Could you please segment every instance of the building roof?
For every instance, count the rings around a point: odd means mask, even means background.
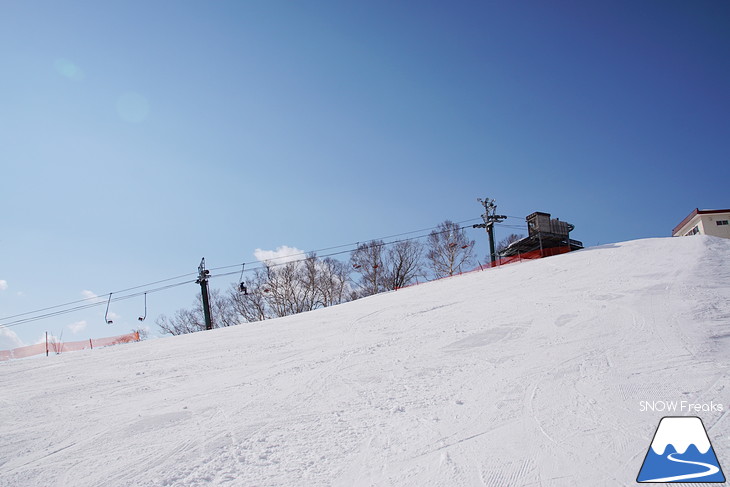
[[[684,218],[680,224],[675,227],[672,231],[672,236],[680,229],[685,225],[694,217],[697,215],[702,214],[728,213],[730,213],[730,209],[701,210],[695,208],[688,216]]]

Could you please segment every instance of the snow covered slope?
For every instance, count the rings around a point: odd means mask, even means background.
[[[730,241],[697,236],[625,242],[447,279],[293,317],[190,335],[46,358],[25,359],[0,364],[0,486],[355,486],[610,486],[633,485],[660,418],[665,415],[700,415],[722,466],[730,470],[730,296]],[[723,406],[723,411],[663,412],[644,410],[642,400]]]

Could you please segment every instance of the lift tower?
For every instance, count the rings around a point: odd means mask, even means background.
[[[199,274],[196,283],[200,284],[201,288],[201,292],[206,330],[212,330],[212,324],[209,301],[208,285],[207,285],[210,271],[205,269],[205,259],[203,258],[198,268]]]
[[[477,201],[485,207],[485,212],[482,216],[484,223],[473,225],[473,228],[485,228],[488,234],[490,247],[490,263],[492,266],[496,259],[494,236],[494,229],[493,227],[494,223],[499,223],[505,220],[508,216],[500,215],[495,215],[497,206],[494,199],[484,198],[486,199],[478,198]]]

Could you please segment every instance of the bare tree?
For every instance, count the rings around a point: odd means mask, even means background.
[[[178,309],[171,318],[163,314],[156,319],[156,323],[163,333],[168,333],[172,335],[178,335],[190,333],[207,329],[206,328],[202,301],[202,297],[199,292],[191,309]],[[210,289],[211,320],[213,328],[217,328],[235,325],[241,321],[238,316],[237,311],[227,296],[221,294],[220,290],[216,289]]]
[[[350,299],[349,267],[340,261],[330,258],[320,259],[313,253],[302,260],[281,264],[267,263],[264,268],[257,269],[242,282],[231,285],[225,294],[216,289],[210,289],[211,319],[214,328],[236,325],[245,322],[252,322],[295,314],[344,302]],[[171,318],[164,315],[157,317],[156,323],[163,332],[176,335],[205,330],[205,325],[202,298],[199,293],[192,309],[178,309]]]
[[[496,251],[497,254],[501,253],[504,250],[511,244],[520,240],[525,236],[512,233],[503,239],[497,244]],[[489,257],[486,261],[490,261]]]
[[[63,352],[64,344],[62,339],[63,335],[63,329],[59,336],[52,335],[48,336],[48,345],[49,349],[53,351],[54,353],[59,354]]]
[[[164,313],[156,318],[156,323],[163,333],[168,333],[172,335],[180,335],[200,331],[205,329],[205,323],[200,320],[193,309],[188,309],[182,308],[175,311],[174,315],[168,318]]]
[[[299,301],[297,308],[299,312],[309,311],[315,309],[325,306],[319,288],[320,261],[314,253],[310,253],[304,261],[299,264],[295,278],[297,282]]]
[[[319,308],[341,303],[347,299],[348,281],[347,267],[342,263],[334,259],[328,258],[321,260],[314,254],[310,254],[303,261],[291,262],[282,266],[270,267],[267,271],[267,286],[269,290],[267,301],[275,316],[282,316],[309,311]]]
[[[360,275],[359,285],[357,296],[361,297],[373,295],[387,288],[384,282],[385,273],[384,272],[383,260],[384,242],[381,240],[375,240],[359,245],[351,254],[350,262],[355,272]]]
[[[218,289],[210,289],[209,300],[211,311],[211,317],[214,328],[226,327],[238,325],[243,321],[237,311],[229,295],[223,293]],[[199,295],[200,302],[199,305],[202,313],[202,296]]]
[[[229,291],[229,298],[237,314],[246,322],[252,322],[264,320],[271,317],[268,311],[268,307],[265,294],[266,284],[265,273],[257,269],[254,273],[252,277],[247,277],[243,283],[247,292],[243,293],[240,288],[240,284],[234,284]]]
[[[348,291],[350,291],[349,278],[349,271],[347,265],[337,260],[330,257],[326,257],[320,261],[316,284],[317,292],[322,306],[326,307],[342,303],[348,301]]]
[[[429,266],[437,278],[451,276],[464,270],[469,266],[474,265],[474,256],[473,247],[475,242],[467,238],[465,231],[452,221],[446,220],[430,233],[427,240],[428,249],[426,255]]]
[[[295,314],[312,309],[308,308],[310,293],[303,281],[304,273],[300,262],[290,262],[282,265],[269,265],[266,269],[265,298],[268,306],[274,316],[279,317]]]
[[[281,264],[268,263],[264,269],[254,271],[254,276],[244,281],[247,293],[242,293],[239,286],[232,287],[229,292],[230,300],[243,321],[258,321],[273,317],[286,316],[338,304],[347,300],[350,288],[347,266],[341,262],[331,258],[320,259],[314,254],[309,254],[304,260]]]
[[[422,264],[421,259],[423,252],[423,248],[422,244],[414,240],[404,240],[406,241],[397,242],[388,247],[384,264],[383,283],[387,289],[392,290],[405,286],[413,282],[422,272]]]
[[[133,333],[138,333],[139,339],[140,341],[145,340],[149,337],[149,327],[139,324],[130,331]]]

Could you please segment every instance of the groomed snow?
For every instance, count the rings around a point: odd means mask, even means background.
[[[625,242],[447,279],[283,319],[103,349],[0,363],[0,487],[181,486],[612,486],[633,485],[661,416],[682,414],[640,411],[640,401],[681,401],[723,404],[724,412],[685,413],[702,417],[721,466],[730,466],[730,421],[726,418],[730,396],[730,241],[699,236]]]

